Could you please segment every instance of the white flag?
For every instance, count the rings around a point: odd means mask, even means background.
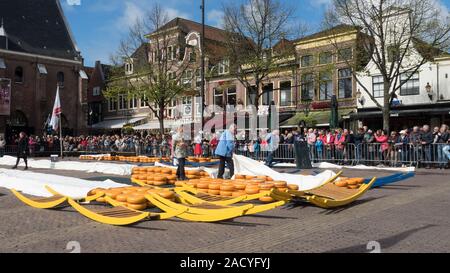
[[[61,113],[61,108],[59,92],[59,85],[57,88],[56,96],[51,118],[50,125],[52,128],[52,129],[56,131],[59,127],[59,121]]]

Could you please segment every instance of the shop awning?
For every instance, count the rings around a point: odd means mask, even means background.
[[[450,108],[448,107],[435,107],[437,108],[433,108],[411,109],[391,109],[391,116],[406,116],[410,115],[443,114],[450,114]],[[360,118],[373,117],[381,117],[382,115],[382,111],[380,110],[374,110],[372,111],[367,111],[355,113],[352,114],[352,117]]]
[[[124,125],[129,124],[133,124],[143,120],[147,118],[145,117],[134,117],[136,118],[126,119],[125,118],[117,119],[105,120],[101,122],[92,125],[93,130],[94,129],[121,129]]]
[[[310,112],[308,116],[305,115],[305,113],[298,113],[291,118],[280,124],[280,128],[288,128],[297,127],[302,120],[305,121],[307,126],[314,126],[325,127],[329,126],[329,122],[331,113],[331,111],[316,111],[314,112]],[[351,109],[347,109],[343,110],[339,110],[338,113],[340,120],[345,116],[347,116],[354,111]]]
[[[155,130],[160,128],[160,125],[158,120],[154,120],[149,122],[138,126],[134,126],[133,129],[137,131],[151,130]],[[175,125],[175,121],[173,120],[166,120],[165,119],[164,124],[165,129],[168,129],[174,126]]]

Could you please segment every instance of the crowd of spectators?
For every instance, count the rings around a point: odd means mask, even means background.
[[[443,168],[449,168],[448,162],[450,158],[450,134],[449,127],[445,124],[440,127],[435,127],[432,131],[429,125],[417,126],[399,131],[388,132],[380,129],[375,131],[370,129],[366,126],[360,128],[355,132],[351,130],[338,128],[333,130],[309,128],[299,128],[292,130],[286,130],[280,134],[279,140],[280,146],[276,155],[280,158],[293,158],[293,143],[298,142],[303,142],[307,144],[311,160],[315,162],[333,162],[341,165],[348,164],[382,165],[387,166],[405,166],[411,163],[422,162],[423,167],[428,168],[434,167]],[[267,141],[267,133],[263,131],[256,140],[239,142],[240,151],[253,155],[264,153],[270,145]]]
[[[444,125],[431,129],[429,125],[419,126],[389,133],[384,130],[373,131],[366,126],[359,128],[356,132],[346,129],[332,129],[298,128],[277,133],[276,144],[271,132],[261,131],[255,140],[246,140],[244,136],[240,141],[238,133],[236,149],[249,155],[254,156],[274,149],[280,143],[277,153],[273,156],[292,158],[294,142],[303,142],[307,145],[312,162],[333,162],[339,164],[355,164],[405,166],[412,162],[422,162],[423,166],[427,168],[435,167],[447,169],[450,158],[450,131],[448,126]],[[104,134],[89,136],[65,136],[62,140],[62,147],[64,152],[109,153],[113,152],[128,153],[158,157],[170,157],[172,153],[172,134],[156,134],[110,135]],[[200,157],[212,157],[219,141],[220,134],[212,134],[206,139],[202,134],[198,134],[189,142],[188,155]],[[60,151],[60,138],[54,135],[38,136],[32,135],[27,138],[30,155],[49,151],[53,152]],[[4,153],[7,142],[0,136],[0,156]],[[12,145],[17,138],[13,138]]]

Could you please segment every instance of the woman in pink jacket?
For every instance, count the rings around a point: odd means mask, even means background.
[[[380,147],[379,152],[380,150],[380,155],[379,159],[380,161],[383,160],[383,161],[387,160],[388,155],[389,143],[388,144],[389,137],[386,131],[384,130],[378,130],[376,134],[375,135],[375,139],[377,143],[380,143]]]
[[[346,138],[346,134],[341,130],[343,129],[338,129],[337,128],[335,137],[334,142],[336,153],[336,159],[337,159],[339,164],[343,164],[344,160],[344,151]]]

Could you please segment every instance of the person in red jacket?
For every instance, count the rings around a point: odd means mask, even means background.
[[[378,130],[376,134],[375,135],[375,139],[377,143],[380,143],[379,154],[380,154],[379,159],[381,161],[386,161],[386,160],[388,157],[388,153],[389,145],[388,140],[389,142],[389,137],[386,131],[384,130]]]
[[[215,133],[209,143],[211,151],[211,155],[214,155],[215,154],[215,150],[218,144],[218,139],[216,134]]]
[[[346,141],[346,133],[343,132],[342,129],[338,129],[337,128],[335,137],[334,142],[336,153],[336,157],[338,164],[343,164],[344,160],[344,152]]]

